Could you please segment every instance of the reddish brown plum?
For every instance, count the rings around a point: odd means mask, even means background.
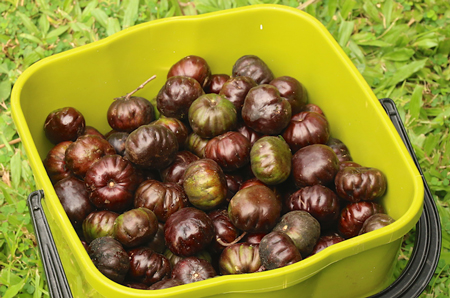
[[[281,97],[279,92],[276,87],[267,84],[263,84],[249,90],[244,102],[241,113],[243,119],[246,125],[256,131],[265,135],[276,135],[282,132],[283,129],[288,125],[291,118],[291,107],[289,103],[285,98]]]
[[[242,124],[237,128],[236,132],[237,131],[247,138],[252,146],[253,146],[254,143],[262,137],[264,136],[264,135],[255,131],[244,124]]]
[[[339,163],[339,170],[343,170],[346,167],[362,167],[361,165],[353,161],[344,161]]]
[[[380,213],[378,213],[373,215],[366,219],[359,233],[359,235],[361,235],[369,232],[374,231],[389,225],[395,222],[393,218],[386,214]]]
[[[313,112],[301,112],[292,116],[289,124],[283,132],[282,136],[289,146],[293,154],[301,148],[314,144],[326,144],[330,136],[329,124],[326,118],[320,114]]]
[[[53,184],[59,181],[72,175],[72,173],[68,167],[66,166],[65,153],[67,149],[72,142],[73,141],[67,141],[56,144],[47,154],[46,157],[43,161],[43,164],[50,179]]]
[[[187,257],[177,255],[170,251],[170,249],[166,249],[163,254],[169,261],[172,267],[172,268],[180,261],[186,258]],[[212,258],[208,250],[203,250],[193,255],[198,258],[203,259],[211,263],[212,259]]]
[[[262,266],[265,266],[266,270],[270,270],[287,266],[293,264],[302,260],[302,256],[298,250],[294,243],[290,237],[284,233],[279,231],[272,231],[263,237],[259,245],[259,253],[261,261]]]
[[[145,246],[148,247],[154,251],[163,254],[166,249],[166,247],[164,237],[164,223],[159,222],[158,225],[158,229],[155,235]]]
[[[168,167],[161,170],[160,175],[163,182],[170,182],[175,183],[182,186],[184,180],[183,177],[186,169],[192,162],[196,161],[200,158],[189,151],[184,150],[177,152],[174,162]]]
[[[172,279],[176,279],[181,281],[182,283],[187,284],[208,279],[216,276],[217,274],[213,267],[210,263],[205,260],[195,257],[191,256],[184,259],[180,261],[173,267],[172,274]]]
[[[188,136],[185,143],[185,149],[191,152],[196,155],[200,158],[204,158],[205,154],[204,153],[207,142],[208,143],[209,139],[203,138],[196,134],[197,133],[192,133],[188,135]]]
[[[81,112],[76,109],[72,107],[65,107],[53,111],[49,113],[45,121],[43,129],[48,140],[54,144],[57,144],[66,141],[74,141],[80,136],[84,133],[85,127],[85,121],[84,117]]]
[[[245,98],[249,90],[254,87],[258,85],[252,78],[243,76],[238,76],[229,79],[222,87],[219,94],[233,103],[238,114],[240,115]]]
[[[138,185],[139,181],[132,164],[119,155],[108,155],[103,157],[97,162],[92,165],[87,172],[84,180],[89,193],[89,199],[98,209],[121,212],[132,206],[134,193]]]
[[[141,126],[129,135],[126,141],[126,158],[133,163],[144,168],[158,170],[162,169],[170,165],[175,159],[179,147],[176,135],[170,130],[164,126],[160,125],[154,125],[150,124]]]
[[[99,130],[92,126],[85,126],[85,129],[83,135],[87,135],[88,134],[92,135],[96,135],[100,137],[105,138],[105,137]]]
[[[214,74],[210,76],[210,80],[208,85],[204,88],[206,94],[207,93],[212,93],[219,94],[223,86],[230,78],[230,76],[226,74]]]
[[[320,114],[324,116],[326,116],[325,115],[322,109],[317,105],[312,103],[308,103],[303,109],[302,111],[315,112]]]
[[[337,173],[335,180],[336,192],[338,196],[347,201],[351,202],[368,201],[372,201],[384,195],[387,187],[387,179],[383,172],[376,168],[362,167],[346,167]]]
[[[351,203],[346,206],[341,212],[340,218],[338,224],[338,230],[341,236],[347,239],[354,237],[358,235],[365,221],[371,216],[377,213],[385,213],[384,208],[380,204],[372,202],[360,201],[362,202]]]
[[[225,173],[225,177],[227,181],[227,186],[228,190],[227,195],[227,201],[231,200],[231,199],[240,188],[243,182],[243,178],[242,175],[236,172],[232,172],[234,173]]]
[[[117,98],[111,103],[107,112],[107,119],[108,123],[113,130],[130,133],[140,126],[151,123],[155,119],[154,106],[146,99],[141,97],[131,96],[132,97]]]
[[[298,250],[301,254],[303,258],[307,257],[311,252],[320,236],[321,228],[319,223],[312,215],[305,211],[301,210],[294,210],[296,211],[291,211],[283,215],[278,223],[274,228],[273,231],[278,231],[283,233],[289,236],[292,240]]]
[[[219,253],[226,247],[233,243],[239,236],[240,232],[232,223],[228,216],[227,210],[223,209],[218,209],[210,212],[208,215],[211,219],[215,228],[216,234],[211,244],[211,248],[214,253]]]
[[[150,209],[140,207],[138,208],[132,209],[121,214],[116,218],[114,225],[114,238],[118,240],[123,246],[129,248],[143,245],[151,240],[155,236],[158,229],[158,221],[156,216]]]
[[[193,55],[189,55],[176,62],[169,70],[167,75],[167,79],[176,76],[183,76],[192,78],[196,80],[202,87],[202,88],[208,85],[210,80],[211,72],[210,68],[207,62],[204,58],[197,56]]]
[[[129,135],[129,133],[125,132],[118,132],[114,131],[113,133],[109,134],[109,135],[106,139],[113,147],[115,149],[116,153],[122,156],[125,156],[125,146],[126,140]]]
[[[237,274],[251,273],[259,271],[261,266],[261,258],[260,260],[258,245],[247,243],[237,243],[227,247],[224,249],[219,258],[219,267],[220,273],[224,275]]]
[[[274,75],[268,66],[260,57],[253,55],[246,55],[239,58],[235,63],[232,68],[232,77],[243,76],[249,77],[253,79],[258,85],[263,84],[267,84],[274,79]]]
[[[226,199],[228,190],[226,178],[222,170],[218,164],[211,159],[205,159],[200,159],[191,163],[186,170],[184,176],[183,188],[191,204],[197,208],[204,210],[211,210],[222,204]]]
[[[89,194],[85,187],[84,182],[74,177],[67,177],[57,182],[54,186],[55,191],[59,199],[59,200],[75,230],[80,231],[82,230],[82,225],[83,221],[89,214],[95,210],[95,208],[89,200]]]
[[[314,255],[328,247],[337,243],[344,241],[345,239],[341,237],[337,234],[332,234],[330,235],[325,235],[320,237],[313,249],[313,250],[310,255]]]
[[[318,220],[322,228],[329,228],[336,225],[340,214],[340,204],[338,196],[330,189],[321,185],[313,185],[315,186],[305,187],[298,190],[290,196],[286,202],[287,209],[291,211],[296,210],[302,210],[308,212]]]
[[[170,130],[176,135],[179,146],[179,149],[182,149],[190,132],[190,128],[180,120],[175,118],[162,117],[157,120],[152,123],[152,124],[156,125],[160,125],[164,126]]]
[[[167,79],[166,83],[160,90],[156,98],[157,108],[161,114],[165,116],[165,117],[176,118],[183,121],[187,121],[189,108],[194,101],[200,96],[204,94],[202,87],[195,79],[184,76],[175,76]]]
[[[250,244],[260,244],[261,241],[264,236],[268,234],[266,233],[247,233],[242,241],[242,242],[246,242]]]
[[[218,94],[210,93],[198,97],[191,105],[188,112],[189,125],[196,134],[203,138],[211,138],[225,133],[236,128],[237,126],[237,113],[233,104],[228,100]]]
[[[177,255],[186,257],[195,255],[197,253],[205,249],[212,241],[215,235],[215,230],[214,225],[210,217],[204,212],[198,209],[191,207],[187,207],[178,211],[171,215],[165,224],[165,238],[166,244],[170,251]]]
[[[100,237],[91,242],[88,249],[90,258],[99,271],[108,278],[119,283],[123,282],[129,269],[130,265],[129,258],[127,253],[121,244],[121,243],[111,237]]]
[[[140,207],[144,207],[154,212],[154,213],[160,222],[166,222],[170,215],[183,208],[189,205],[187,197],[182,187],[177,184],[170,182],[165,183],[155,180],[146,180],[140,184],[135,193],[134,198],[134,204],[135,208]]]
[[[319,184],[327,186],[332,184],[339,169],[339,162],[337,156],[331,148],[322,144],[314,144],[302,148],[293,155],[292,162],[292,173],[295,183],[298,188]]]
[[[306,105],[308,101],[308,96],[307,91],[303,84],[296,79],[292,77],[288,76],[283,76],[275,78],[268,84],[275,86],[279,91],[281,96],[287,99],[291,105],[293,115],[301,112]]]
[[[107,140],[98,136],[92,135],[85,135],[79,137],[76,141],[69,145],[65,152],[65,156],[66,166],[76,175],[83,178],[90,167],[103,156],[116,154],[115,149],[111,146]]]
[[[169,279],[171,275],[171,266],[169,261],[166,257],[161,254],[155,252],[149,248],[145,247],[141,247],[137,248],[131,249],[128,253],[130,261],[130,268],[128,272],[128,276],[132,279],[137,282],[143,283],[149,286],[157,282],[162,280]]]
[[[243,167],[250,162],[250,155],[251,145],[247,138],[238,132],[234,131],[230,131],[213,138],[208,142],[205,148],[205,157],[216,161],[223,170],[227,172],[233,171]]]
[[[274,192],[268,187],[260,185],[255,185],[239,190],[231,200],[228,207],[228,215],[232,223],[239,229],[246,232],[268,232],[275,226],[279,219],[281,211],[281,206]]]
[[[84,220],[82,225],[83,233],[85,240],[89,243],[93,241],[94,239],[107,236],[113,236],[114,232],[114,223],[119,214],[115,212],[106,210],[102,210],[100,211],[96,211],[89,214]]]
[[[340,163],[348,161],[352,161],[352,158],[348,148],[341,140],[333,137],[330,137],[326,145],[330,146],[336,154],[338,158]]]

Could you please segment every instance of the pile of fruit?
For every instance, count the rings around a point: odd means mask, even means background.
[[[230,74],[212,74],[208,63],[199,56],[186,56],[169,69],[165,83],[152,101],[132,95],[151,81],[153,77],[132,92],[111,102],[106,117],[112,130],[104,135],[94,128],[86,125],[83,115],[74,107],[64,107],[50,113],[44,124],[45,135],[54,145],[43,162],[60,202],[95,266],[111,280],[133,288],[155,290],[195,282],[222,275],[252,273],[288,266],[317,253],[331,245],[390,224],[394,220],[386,214],[379,200],[385,193],[388,184],[385,176],[378,168],[363,166],[353,161],[346,144],[331,135],[328,120],[320,107],[308,102],[308,94],[304,85],[295,78],[288,76],[275,77],[266,63],[257,56],[247,55],[237,59]]]

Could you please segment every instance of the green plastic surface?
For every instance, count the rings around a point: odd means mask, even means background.
[[[389,284],[402,238],[415,224],[421,215],[424,191],[422,179],[395,129],[369,86],[324,26],[311,16],[299,10],[277,5],[258,5],[197,16],[163,19],[132,27],[103,40],[43,59],[26,70],[16,82],[12,95],[12,109],[14,120],[24,144],[38,184],[45,192],[44,208],[74,297],[204,297],[209,296],[236,297],[364,297],[382,290]],[[288,75],[297,78],[307,88],[311,102],[320,105],[329,121],[332,135],[342,140],[350,149],[353,159],[362,165],[376,167],[386,174],[388,181],[388,190],[382,202],[387,211],[396,221],[388,227],[333,245],[320,253],[295,264],[275,270],[251,274],[219,277],[200,282],[152,292],[127,288],[109,280],[94,267],[65,214],[42,164],[42,160],[53,145],[45,139],[43,128],[45,118],[52,110],[71,105],[82,112],[88,125],[94,126],[104,133],[110,130],[106,118],[106,112],[113,98],[124,95],[134,89],[155,73],[157,78],[135,94],[151,100],[164,84],[169,67],[184,56],[197,55],[207,59],[213,73],[231,73],[232,66],[239,57],[249,54],[257,55],[267,63],[276,76]]]

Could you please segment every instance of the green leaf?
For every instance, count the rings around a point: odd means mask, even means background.
[[[420,111],[422,106],[422,98],[423,86],[421,85],[416,85],[412,95],[411,98],[409,107],[410,109],[410,113],[412,118],[417,119],[419,118]]]
[[[357,3],[353,0],[345,0],[344,5],[343,3],[342,7],[340,11],[341,15],[344,19],[347,19],[353,8],[356,4]]]
[[[22,165],[21,164],[21,158],[20,151],[16,151],[16,152],[12,157],[10,161],[11,177],[12,187],[17,190],[20,182]]]
[[[440,138],[440,135],[438,134],[431,134],[427,136],[423,145],[424,151],[426,155],[430,156],[433,150],[437,150],[436,149],[438,146]]]
[[[23,33],[19,35],[21,37],[26,39],[30,41],[38,44],[42,44],[42,41],[38,38],[30,34]]]
[[[118,19],[114,18],[108,18],[107,29],[107,35],[110,36],[115,33],[120,31],[121,29],[120,24]]]
[[[383,6],[382,12],[385,19],[386,27],[388,27],[390,26],[392,14],[394,3],[392,0],[386,0]]]
[[[125,29],[134,25],[138,17],[139,1],[140,0],[130,0],[128,5],[125,10],[124,17],[122,25],[122,28]]]
[[[420,48],[427,49],[432,48],[438,46],[438,41],[434,39],[422,39],[422,40],[415,42],[413,45]]]
[[[63,25],[65,26],[61,26],[49,32],[46,36],[46,40],[48,40],[55,37],[58,37],[68,30],[71,27],[68,25]]]
[[[411,76],[416,72],[420,70],[425,67],[425,66],[427,59],[422,59],[424,60],[415,61],[398,68],[391,78],[386,81],[379,87],[374,91],[378,93],[378,91],[395,85],[405,80]]]
[[[95,19],[98,23],[106,29],[108,26],[108,15],[102,10],[97,8],[93,10],[92,10],[91,14]]]
[[[341,47],[346,47],[346,46],[353,31],[354,27],[354,21],[343,21],[340,26],[338,34],[338,42]]]
[[[44,34],[46,34],[48,31],[50,27],[50,24],[47,18],[47,15],[43,13],[39,19],[38,23],[40,31]]]
[[[9,287],[8,290],[4,293],[3,298],[11,298],[16,297],[16,296],[19,292],[24,286],[26,282],[26,279],[23,279],[22,281],[16,284]]]
[[[411,49],[406,48],[403,48],[399,49],[395,49],[394,51],[387,53],[384,55],[383,56],[384,59],[394,61],[404,61],[408,60],[414,55],[415,51]]]
[[[32,52],[28,54],[24,57],[24,65],[28,66],[39,60],[41,58],[39,54],[35,51]]]
[[[363,8],[370,17],[370,18],[379,23],[381,23],[382,22],[379,16],[379,12],[377,7],[369,0],[365,0],[364,3]]]
[[[10,81],[9,80],[5,80],[0,83],[0,102],[5,101],[10,95],[12,86]]]
[[[384,47],[388,47],[392,45],[388,43],[381,40],[371,40],[369,41],[358,42],[358,45],[367,46]]]
[[[39,30],[29,17],[22,13],[18,11],[16,11],[16,13],[20,18],[21,19],[23,24],[30,34],[34,34],[36,36],[40,36],[40,32]]]

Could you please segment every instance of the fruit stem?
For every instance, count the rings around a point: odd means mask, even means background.
[[[141,89],[143,89],[147,83],[148,83],[156,78],[156,75],[154,75],[148,79],[138,87],[137,88],[126,95],[115,99],[122,99],[129,100],[132,95]]]
[[[231,242],[229,243],[224,242],[220,237],[217,237],[216,240],[220,245],[227,247],[232,245],[240,241],[247,233],[248,232],[243,232],[241,235]]]

